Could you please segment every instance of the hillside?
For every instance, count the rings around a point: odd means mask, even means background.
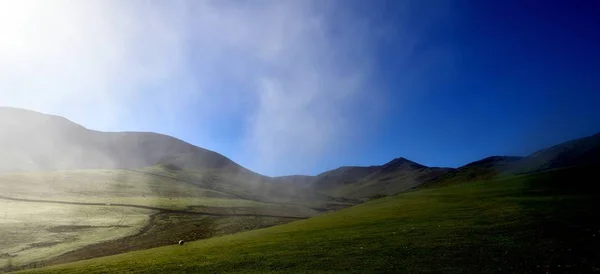
[[[451,170],[434,180],[425,183],[424,186],[438,186],[466,182],[491,179],[503,174],[508,166],[524,158],[523,157],[509,156],[491,156],[481,160],[475,161],[456,169]]]
[[[0,156],[0,171],[25,171],[48,170],[83,169],[140,168],[160,164],[171,164],[180,168],[229,169],[228,172],[250,172],[229,159],[215,152],[198,147],[169,136],[155,133],[135,132],[102,132],[89,130],[62,117],[43,114],[31,111],[19,109],[0,107],[0,142],[4,151]]]
[[[565,142],[536,152],[520,160],[513,163],[505,168],[506,172],[517,173],[528,173],[538,171],[575,166],[587,166],[600,164],[600,133],[594,135]]]
[[[340,211],[285,225],[190,243],[184,246],[171,246],[29,271],[25,273],[106,273],[129,272],[163,273],[186,272],[218,273],[229,272],[252,273],[282,272],[327,272],[460,273],[590,273],[598,270],[600,262],[599,244],[600,222],[598,193],[593,191],[596,168],[578,168],[455,185],[406,193],[374,201]]]

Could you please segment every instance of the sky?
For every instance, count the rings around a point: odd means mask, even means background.
[[[526,155],[551,145],[600,132],[600,1],[420,1],[296,0],[208,1],[88,1],[0,0],[0,105],[24,108],[59,115],[92,129],[106,131],[148,131],[166,134],[220,153],[250,169],[266,175],[315,174],[344,165],[380,165],[400,156],[430,166],[457,167],[490,155]]]

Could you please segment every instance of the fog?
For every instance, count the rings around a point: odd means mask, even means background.
[[[270,174],[284,174],[293,170],[299,173],[311,170],[318,159],[333,149],[342,147],[361,136],[352,128],[373,118],[383,100],[370,91],[381,87],[372,79],[370,66],[374,56],[374,43],[388,35],[389,29],[374,26],[368,17],[344,8],[341,1],[260,1],[244,3],[219,1],[173,1],[167,2],[137,1],[26,1],[0,1],[0,104],[61,115],[92,129],[119,131],[138,129],[183,135],[200,145],[215,149],[226,147],[222,152],[254,170]],[[213,138],[220,122],[230,123],[234,129],[220,134],[236,134],[227,145]],[[176,126],[181,120],[195,132],[190,133]],[[362,110],[359,116],[353,111],[357,106]]]

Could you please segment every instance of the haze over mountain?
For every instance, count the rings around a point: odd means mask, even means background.
[[[188,170],[211,171],[211,178],[199,178],[198,184],[205,185],[234,183],[255,190],[262,189],[274,195],[278,194],[286,197],[313,198],[323,195],[348,198],[365,198],[380,195],[392,195],[423,185],[431,185],[440,182],[460,182],[491,178],[502,173],[517,173],[538,171],[563,167],[598,163],[600,152],[600,134],[560,144],[525,157],[503,156],[491,156],[456,169],[452,168],[428,167],[401,157],[379,166],[347,166],[324,172],[316,176],[288,176],[272,178],[258,174],[239,165],[219,153],[201,148],[169,136],[155,133],[139,132],[102,132],[89,130],[62,117],[43,114],[28,110],[0,107],[0,142],[3,152],[0,156],[0,170],[5,172],[77,169],[138,169],[153,166],[160,166],[170,173]]]
[[[137,132],[102,132],[89,130],[62,117],[43,114],[31,111],[19,109],[0,107],[0,142],[3,152],[0,157],[0,170],[7,171],[24,171],[49,170],[99,168],[138,168],[161,164],[171,164],[181,168],[222,169],[228,168],[233,172],[247,170],[220,154],[190,144],[170,136],[155,133]]]

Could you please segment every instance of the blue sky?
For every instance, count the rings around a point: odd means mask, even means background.
[[[600,131],[600,53],[600,1],[291,1],[53,1],[5,1],[0,4],[0,33],[4,39],[0,46],[0,105],[21,107],[64,116],[91,129],[111,131],[150,131],[168,134],[223,154],[253,170],[267,175],[314,174],[339,166],[383,164],[396,157],[404,157],[426,165],[456,167],[490,155],[525,155],[547,146]]]

